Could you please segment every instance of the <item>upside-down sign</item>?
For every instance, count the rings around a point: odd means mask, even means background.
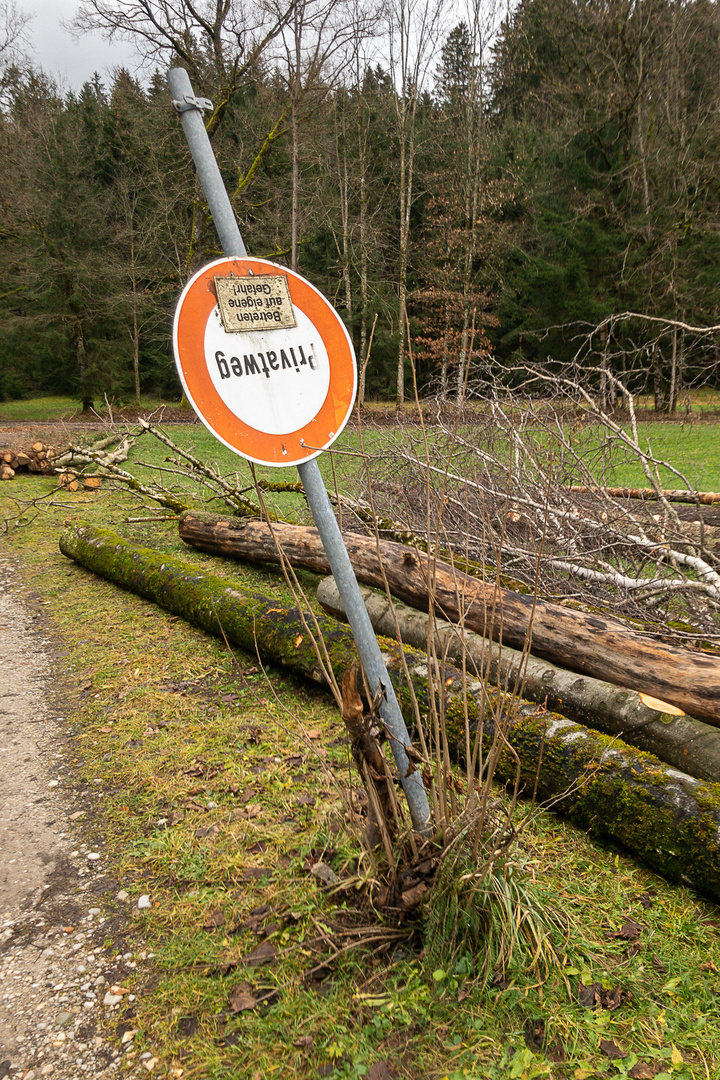
[[[210,431],[229,448],[254,462],[274,466],[300,465],[331,445],[348,421],[356,391],[357,375],[353,345],[340,317],[317,289],[299,275],[273,263],[255,258],[226,258],[207,265],[188,282],[179,300],[174,325],[175,359],[187,398]]]

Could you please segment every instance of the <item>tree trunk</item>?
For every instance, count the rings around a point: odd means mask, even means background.
[[[353,311],[351,281],[350,208],[350,197],[347,152],[347,136],[344,110],[341,121],[342,141],[336,128],[336,147],[338,178],[338,184],[342,229],[342,275],[344,287],[348,330],[352,336],[352,321]]]
[[[630,629],[620,621],[569,609],[540,599],[489,585],[421,552],[397,543],[345,533],[345,541],[357,578],[364,584],[385,589],[412,606],[428,611],[431,593],[434,611],[443,618],[518,649],[528,647],[533,654],[560,663],[568,669],[648,694],[676,706],[695,717],[720,727],[720,656],[668,646]],[[326,575],[331,570],[316,529],[277,523],[270,527],[264,523],[186,512],[180,521],[180,536],[186,543],[208,552],[258,562],[278,562],[276,539],[292,565]]]
[[[720,492],[696,492],[684,489],[662,489],[658,492],[653,488],[595,487],[580,485],[572,485],[565,489],[572,493],[587,493],[604,495],[612,498],[650,500],[658,500],[661,496],[671,502],[706,505],[720,503]]]
[[[291,222],[291,270],[297,272],[298,265],[299,205],[300,171],[299,128],[297,93],[294,88],[291,108],[292,162]]]
[[[368,359],[367,353],[368,345],[368,236],[367,155],[366,141],[362,120],[362,104],[358,102],[358,150],[359,172],[359,223],[361,312],[360,319],[360,350],[361,372],[358,393],[358,404],[363,407],[365,401],[366,375]]]
[[[637,692],[574,673],[505,646],[501,647],[474,633],[460,630],[451,624],[438,619],[433,626],[437,656],[462,664],[464,655],[467,670],[505,692],[516,693],[570,719],[607,734],[618,736],[627,743],[647,752],[695,777],[712,782],[720,782],[720,730],[690,717],[673,715],[645,704]],[[429,616],[398,602],[391,605],[386,596],[370,590],[361,591],[376,634],[397,639],[418,649],[427,649]],[[317,594],[319,604],[331,614],[345,620],[344,606],[333,577],[328,577],[319,584]]]
[[[618,740],[594,734],[568,720],[520,703],[506,735],[510,748],[501,755],[498,776],[513,780],[516,767],[514,752],[521,758],[523,787],[599,837],[607,837],[622,844],[671,881],[681,880],[719,901],[720,897],[720,796],[718,789],[664,766],[654,757],[631,750]],[[297,608],[284,608],[272,599],[240,589],[236,583],[150,549],[131,544],[108,530],[74,526],[62,533],[59,546],[64,555],[108,579],[254,654],[318,681],[323,681],[306,619]],[[406,715],[412,716],[406,669],[423,716],[428,708],[427,658],[424,653],[383,640],[388,667]],[[463,672],[445,666],[442,682],[449,740],[455,753],[461,754],[465,746],[464,689],[468,687],[470,721],[477,724],[481,709]],[[338,678],[358,658],[350,632],[328,617],[316,616]],[[492,720],[486,715],[482,717],[484,740],[492,739]]]

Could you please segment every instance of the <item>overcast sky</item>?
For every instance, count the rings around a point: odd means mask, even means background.
[[[124,43],[109,44],[100,34],[83,34],[79,40],[73,40],[72,34],[61,26],[61,20],[71,21],[77,8],[77,0],[19,0],[18,7],[33,16],[26,33],[33,47],[30,56],[33,62],[68,90],[78,90],[97,70],[103,78],[116,67],[123,66],[134,72],[133,54],[130,46]]]

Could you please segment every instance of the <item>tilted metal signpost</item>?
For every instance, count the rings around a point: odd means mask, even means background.
[[[195,96],[186,70],[175,68],[168,71],[168,83],[226,258],[202,269],[187,285],[178,304],[174,334],[176,360],[185,391],[200,418],[216,437],[242,456],[273,466],[297,465],[300,478],[343,602],[369,687],[383,690],[379,713],[385,724],[415,830],[427,835],[432,822],[421,774],[406,752],[410,738],[316,461],[317,455],[335,440],[350,416],[357,380],[353,348],[343,324],[328,302],[310,283],[279,265],[248,257],[201,115],[212,103]]]

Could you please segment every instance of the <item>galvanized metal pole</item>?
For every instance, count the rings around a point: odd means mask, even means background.
[[[342,599],[368,683],[373,693],[380,687],[383,692],[379,712],[389,734],[393,754],[407,799],[413,826],[419,832],[427,835],[431,824],[431,814],[420,771],[408,758],[406,750],[410,739],[374,630],[364,604],[356,578],[316,460],[314,458],[297,466],[301,481]],[[195,97],[187,71],[175,67],[167,73],[174,106],[178,112],[209,207],[225,254],[231,257],[245,257],[247,252],[203,122],[202,113],[212,103]]]
[[[245,257],[247,253],[203,120],[203,110],[213,108],[210,101],[195,97],[187,71],[181,68],[173,68],[168,71],[168,81],[174,107],[178,113],[193,159],[223,250],[228,256]]]

